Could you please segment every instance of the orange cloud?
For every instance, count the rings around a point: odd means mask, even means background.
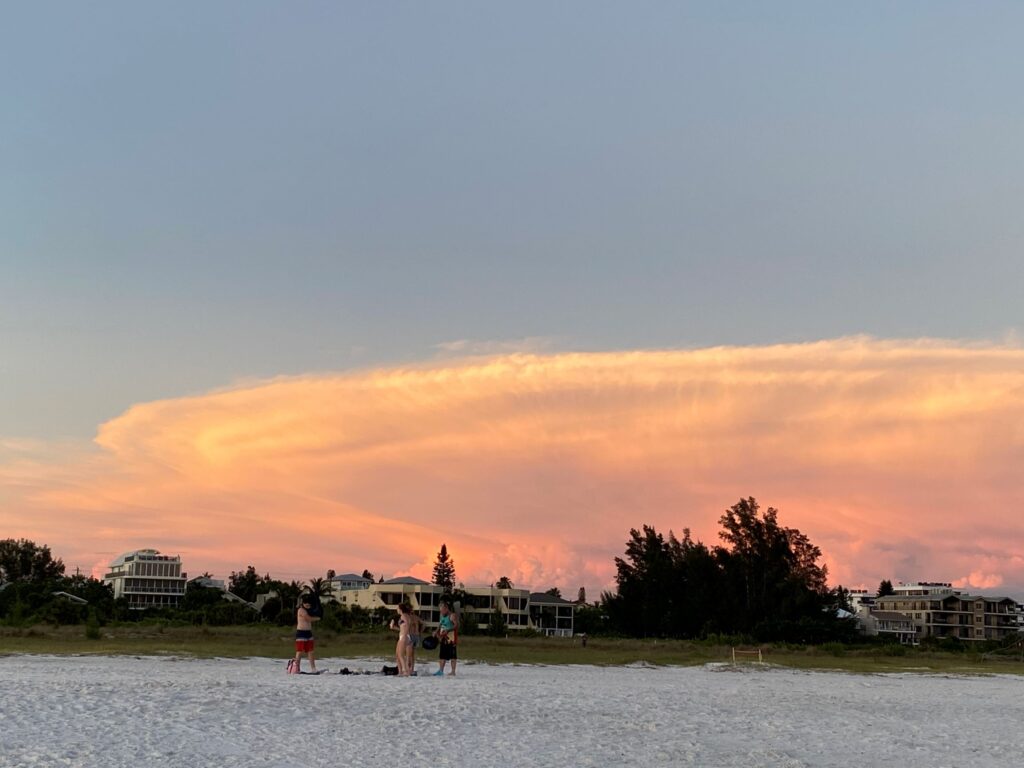
[[[1024,548],[1016,513],[1024,494],[1017,478],[1024,454],[1024,351],[1014,346],[852,338],[793,345],[585,354],[513,354],[340,374],[272,379],[192,397],[140,404],[100,427],[93,447],[61,446],[53,462],[53,446],[0,445],[4,528],[46,542],[69,562],[94,563],[99,556],[145,545],[183,554],[191,570],[222,574],[249,565],[289,578],[307,578],[329,569],[426,575],[442,540],[452,550],[460,578],[470,585],[506,575],[523,586],[595,590],[609,585],[629,528],[650,522],[660,529],[691,527],[695,534],[714,544],[721,510],[746,494],[780,508],[783,521],[806,532],[824,551],[835,582],[873,587],[883,578],[948,580],[965,573],[972,586],[1024,590]]]

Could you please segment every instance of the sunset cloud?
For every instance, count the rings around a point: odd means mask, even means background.
[[[441,541],[453,552],[459,578],[469,584],[490,582],[504,574],[523,587],[608,588],[630,527],[650,523],[663,530],[688,528],[709,543],[717,542],[717,519],[725,508],[747,494],[779,509],[784,524],[801,528],[825,553],[833,583],[874,587],[882,578],[950,580],[975,588],[1024,592],[1024,539],[1018,517],[1024,495],[1018,472],[1024,461],[1024,352],[1018,346],[848,338],[808,344],[580,354],[504,354],[350,373],[272,379],[191,397],[138,404],[100,427],[93,446],[0,443],[0,497],[4,533],[47,543],[69,563],[93,566],[126,549],[148,546],[182,554],[190,570],[225,574],[248,565],[288,578],[308,578],[329,569],[426,576]]]

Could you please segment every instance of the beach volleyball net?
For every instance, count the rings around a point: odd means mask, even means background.
[[[743,649],[731,647],[732,664],[743,663],[753,663],[764,664],[762,649]]]

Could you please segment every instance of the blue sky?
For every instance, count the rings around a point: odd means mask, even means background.
[[[1013,3],[290,3],[38,3],[6,6],[0,13],[0,403],[0,438],[82,438],[136,402],[205,391],[245,379],[420,361],[443,353],[448,341],[506,342],[557,350],[647,349],[802,341],[864,333],[886,338],[1003,339],[1021,326],[1024,171],[1022,91],[1024,7]]]

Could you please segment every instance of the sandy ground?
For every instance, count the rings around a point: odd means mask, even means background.
[[[750,667],[653,668],[641,666],[610,668],[463,664],[458,678],[428,676],[435,667],[421,664],[419,678],[345,675],[287,676],[283,661],[89,657],[8,656],[0,658],[0,766],[189,766],[507,766],[889,766],[935,768],[942,766],[1015,766],[1024,763],[1024,731],[1020,728],[1024,679],[1005,676],[977,678],[905,674],[872,676]],[[382,661],[327,659],[323,667],[379,670]]]

